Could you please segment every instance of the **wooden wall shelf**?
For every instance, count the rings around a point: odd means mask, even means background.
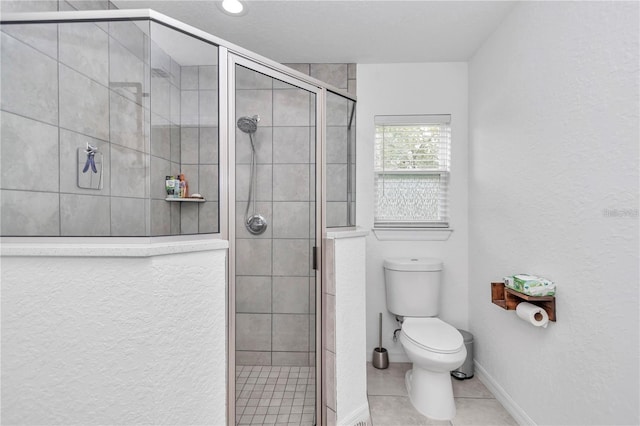
[[[493,282],[491,285],[491,302],[507,310],[515,310],[518,304],[525,301],[537,305],[544,309],[547,313],[550,321],[556,321],[556,315],[555,296],[530,296],[516,291],[505,286],[504,282]]]

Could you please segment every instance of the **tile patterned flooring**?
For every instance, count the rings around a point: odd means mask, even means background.
[[[313,426],[315,419],[315,367],[262,366],[236,366],[236,425],[282,425]]]
[[[369,362],[367,368],[368,396],[373,426],[412,426],[433,425],[456,426],[517,426],[516,422],[480,381],[476,377],[464,381],[452,380],[457,412],[456,417],[451,421],[435,421],[423,416],[414,409],[408,398],[404,382],[405,372],[412,367],[410,363],[391,363],[388,369],[380,370],[373,368]],[[314,367],[238,366],[236,370],[236,425],[283,425],[310,426],[314,424],[315,384]]]
[[[367,369],[368,396],[373,426],[416,426],[420,425],[477,426],[504,426],[518,425],[515,421],[477,377],[462,381],[452,379],[453,389],[457,411],[456,417],[451,421],[438,421],[432,420],[422,415],[413,408],[407,394],[404,381],[405,372],[411,368],[411,363],[391,363],[388,369],[378,371],[368,362]]]

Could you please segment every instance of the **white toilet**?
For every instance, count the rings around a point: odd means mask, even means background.
[[[452,420],[456,413],[450,372],[464,363],[467,354],[462,335],[457,329],[438,318],[440,279],[443,261],[433,258],[393,258],[384,261],[387,309],[395,315],[404,317],[399,339],[414,367],[406,373],[405,381],[410,400],[417,411],[430,418],[437,420]]]

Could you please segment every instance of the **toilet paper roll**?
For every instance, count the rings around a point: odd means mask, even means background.
[[[534,326],[546,328],[549,322],[549,318],[547,312],[542,308],[536,305],[526,302],[522,302],[517,305],[516,310],[517,316],[523,320],[528,322]]]

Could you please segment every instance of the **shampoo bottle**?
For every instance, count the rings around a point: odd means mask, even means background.
[[[186,198],[189,196],[188,191],[188,183],[183,173],[179,175],[180,183],[180,193],[182,198]]]
[[[178,177],[175,177],[174,180],[174,198],[180,198],[180,182]]]

